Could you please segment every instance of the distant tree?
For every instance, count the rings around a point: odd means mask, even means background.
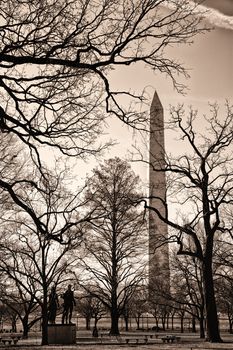
[[[141,328],[140,320],[141,321],[143,314],[147,312],[148,310],[148,287],[142,285],[137,288],[134,292],[129,302],[128,309],[130,314],[135,320],[137,325],[137,329]]]
[[[196,122],[197,112],[192,109],[186,119],[184,108],[180,106],[172,109],[169,127],[177,136],[177,148],[173,144],[174,154],[165,154],[163,165],[155,161],[151,166],[155,172],[165,172],[167,176],[167,201],[172,203],[180,214],[176,219],[167,213],[169,205],[163,198],[157,198],[165,208],[163,214],[156,208],[151,206],[145,201],[145,208],[151,210],[172,229],[170,240],[179,244],[178,255],[188,255],[199,260],[201,265],[203,276],[203,285],[207,325],[207,339],[212,342],[222,342],[219,331],[217,311],[214,288],[213,271],[213,250],[216,234],[228,232],[231,227],[224,219],[224,210],[232,207],[233,189],[233,160],[232,156],[233,136],[232,130],[233,128],[232,107],[227,103],[225,115],[219,116],[219,108],[215,104],[211,108],[211,114],[209,118],[203,117],[201,121],[203,128],[199,131]],[[205,236],[200,239],[199,230],[201,225]],[[205,124],[205,134],[201,133]]]
[[[92,222],[92,225],[88,227],[88,231],[85,236],[86,249],[89,255],[89,260],[85,259],[86,276],[90,276],[90,289],[91,294],[100,300],[110,312],[111,318],[111,334],[119,334],[118,320],[135,289],[142,283],[145,273],[145,263],[144,259],[146,246],[146,229],[143,211],[133,205],[138,196],[139,179],[134,173],[126,161],[123,161],[118,158],[113,158],[106,161],[94,170],[94,174],[88,181],[87,197],[90,210],[95,210],[95,214],[98,218]]]
[[[18,309],[21,307],[18,305],[10,305],[10,301],[8,304],[3,303],[2,305],[1,303],[1,323],[2,331],[11,332],[17,332],[17,328],[18,312],[16,312],[16,309]],[[6,327],[5,329],[4,325],[5,323]],[[10,329],[9,327],[10,324]]]
[[[226,233],[219,236],[215,243],[215,249],[214,262],[216,266],[217,267],[216,272],[217,277],[224,278],[230,282],[233,282],[232,271],[233,273],[233,243],[232,228],[230,228],[229,232]],[[231,216],[230,220],[224,220],[228,225],[232,225],[232,218]]]
[[[168,324],[168,321],[171,310],[172,299],[169,291],[167,287],[167,280],[163,281],[161,279],[156,281],[156,285],[152,284],[150,285],[149,290],[150,295],[149,302],[149,309],[155,320],[157,329],[161,328],[165,331]]]
[[[227,278],[221,277],[223,278],[219,278],[216,284],[216,291],[218,306],[219,311],[222,315],[226,315],[227,319],[228,319],[229,329],[229,333],[233,334],[233,280],[225,279]]]
[[[216,248],[216,253],[214,257],[215,265],[217,265],[216,282],[216,290],[218,306],[219,311],[222,315],[226,315],[228,319],[229,327],[229,332],[233,333],[233,273],[233,254],[232,247],[233,249],[232,234],[232,228],[230,228],[228,233],[225,236],[221,234],[221,241],[219,238],[215,244]],[[224,212],[225,217],[225,221],[227,221],[229,225],[232,225],[232,209]]]
[[[77,311],[79,314],[80,315],[85,318],[86,326],[86,330],[90,330],[91,325],[92,313],[92,300],[91,296],[86,296],[88,297],[83,297],[79,298],[79,300],[77,306]]]
[[[97,324],[100,319],[107,314],[106,309],[106,308],[98,298],[93,298],[92,303],[92,316],[94,320],[94,329],[96,329],[97,328]]]
[[[8,307],[1,302],[0,303],[0,316],[1,328],[1,332],[3,331],[4,327],[5,321],[9,321],[8,316]]]
[[[176,305],[173,305],[181,316],[186,313],[199,321],[200,328],[200,338],[205,338],[205,309],[204,296],[203,283],[202,270],[201,265],[199,260],[194,257],[184,256],[174,256],[171,261],[172,277],[171,284],[173,287],[172,299]],[[184,327],[182,325],[181,329]]]
[[[20,320],[22,324],[23,332],[23,337],[27,339],[29,330],[41,319],[41,313],[38,312],[39,304],[35,295],[36,291],[31,289],[29,294],[26,289],[29,287],[32,288],[33,286],[29,286],[25,278],[21,277],[25,282],[26,286],[22,286],[19,282],[17,278],[12,278],[1,267],[2,265],[0,260],[0,270],[2,271],[1,282],[3,287],[1,293],[1,302],[8,308],[9,312],[12,316],[12,330],[16,333],[16,320]],[[30,269],[30,273],[33,274],[34,270]],[[26,262],[31,266],[28,260]],[[12,275],[15,273],[12,271]],[[3,284],[4,279],[5,283]]]
[[[86,321],[86,329],[90,331],[90,324],[92,317],[94,320],[94,327],[97,327],[97,324],[100,319],[105,315],[106,315],[106,309],[102,304],[98,298],[92,297],[91,292],[90,295],[83,296],[79,298],[77,307],[77,311],[78,311],[80,315],[84,317]]]

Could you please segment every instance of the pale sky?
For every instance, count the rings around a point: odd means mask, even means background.
[[[233,1],[231,0],[207,0],[203,1],[203,3],[204,5],[217,10],[221,13],[229,16],[233,16]]]
[[[198,109],[201,115],[208,112],[208,102],[217,102],[223,105],[225,100],[227,99],[233,102],[233,71],[232,67],[233,59],[233,17],[228,15],[233,15],[233,0],[206,0],[206,5],[216,8],[211,10],[208,15],[208,22],[212,25],[217,24],[216,28],[210,32],[200,35],[194,39],[193,45],[189,46],[187,45],[177,46],[170,50],[172,56],[181,61],[188,70],[191,78],[185,82],[188,88],[185,96],[179,94],[173,89],[171,81],[160,73],[154,73],[140,65],[121,68],[113,73],[112,82],[115,88],[123,89],[125,87],[140,92],[143,88],[147,87],[152,99],[155,88],[159,96],[164,107],[165,121],[168,117],[169,105],[175,105],[179,102],[184,103],[188,108],[189,104]],[[109,127],[109,132],[111,137],[117,140],[120,143],[109,151],[106,155],[107,158],[118,155],[124,158],[134,142],[139,139],[139,135],[133,136],[132,131],[123,126],[121,122],[113,121]],[[142,176],[144,182],[147,178],[147,167],[133,163],[133,169]],[[89,164],[84,167],[89,173],[93,166],[92,160]],[[169,150],[169,140],[166,139],[166,145]]]

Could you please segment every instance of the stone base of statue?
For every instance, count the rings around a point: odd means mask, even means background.
[[[75,344],[76,342],[76,325],[74,324],[50,324],[52,325],[48,325],[48,343],[51,344],[59,344],[63,345],[68,344]]]

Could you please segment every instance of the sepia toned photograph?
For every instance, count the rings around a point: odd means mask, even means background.
[[[0,274],[0,349],[97,350],[162,349],[204,350],[233,349],[233,0],[0,0]]]

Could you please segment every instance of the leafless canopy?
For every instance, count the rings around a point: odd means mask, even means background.
[[[178,63],[167,57],[164,50],[168,45],[192,41],[193,36],[202,31],[200,27],[201,17],[196,4],[190,5],[188,0],[167,1],[137,0],[118,1],[114,0],[35,0],[31,1],[17,0],[2,0],[0,11],[0,89],[1,105],[0,112],[1,130],[12,131],[36,152],[38,144],[58,147],[64,154],[80,156],[101,149],[101,145],[95,145],[96,138],[101,131],[101,125],[106,111],[112,113],[126,123],[140,128],[145,120],[144,114],[135,111],[131,104],[128,110],[123,107],[121,95],[129,100],[143,101],[143,97],[128,91],[113,91],[109,80],[111,71],[118,66],[127,65],[138,62],[143,62],[153,70],[158,70],[170,76],[175,86],[180,88],[175,79],[175,73],[185,73],[184,68]]]

